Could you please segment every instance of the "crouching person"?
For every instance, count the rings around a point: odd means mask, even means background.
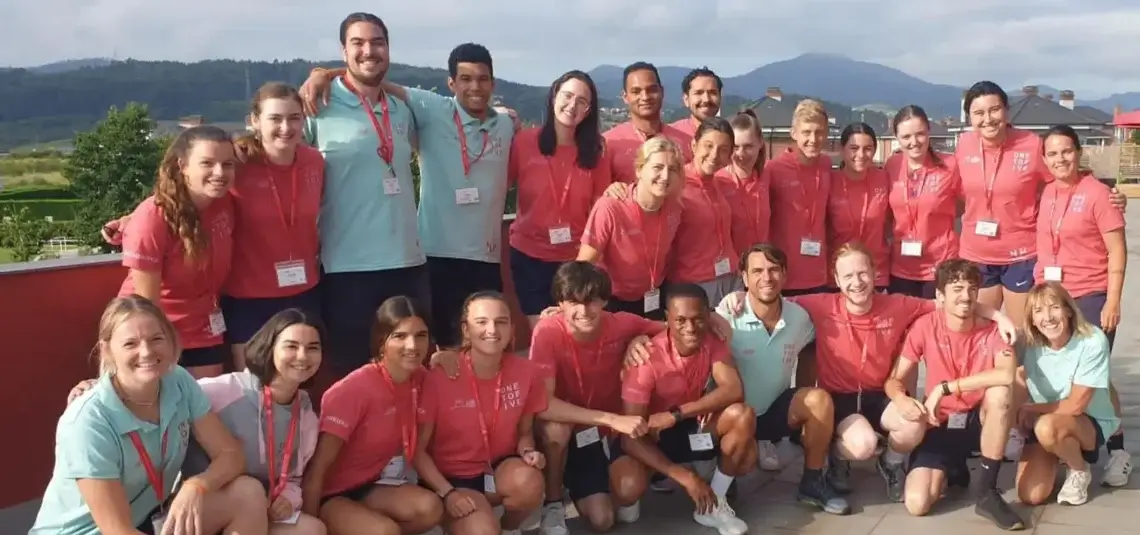
[[[649,435],[642,437],[623,436],[616,457],[627,454],[645,466],[638,476],[637,495],[643,494],[651,471],[658,472],[680,484],[695,503],[694,521],[702,525],[717,529],[724,535],[744,534],[748,528],[728,504],[725,496],[734,478],[752,471],[758,461],[755,437],[756,414],[744,402],[743,389],[726,344],[709,334],[710,306],[706,293],[696,284],[678,284],[670,287],[666,308],[667,330],[652,338],[648,363],[627,370],[623,380],[622,397],[626,414],[648,418]],[[710,485],[694,472],[680,464],[715,460],[719,462]],[[711,377],[716,386],[706,394],[702,394]]]

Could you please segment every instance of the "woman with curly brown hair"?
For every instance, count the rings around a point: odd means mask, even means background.
[[[172,142],[161,162],[152,195],[141,202],[131,215],[123,231],[123,265],[130,269],[119,295],[138,294],[158,304],[173,323],[184,348],[180,363],[197,378],[220,375],[229,354],[223,343],[225,324],[218,302],[219,292],[230,268],[234,222],[234,209],[229,193],[236,161],[234,146],[227,132],[212,126],[199,126],[185,130]]]

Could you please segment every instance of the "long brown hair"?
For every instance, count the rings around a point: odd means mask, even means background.
[[[764,138],[760,121],[754,110],[749,107],[740,111],[733,116],[730,121],[731,127],[735,130],[749,130],[756,135],[761,144],[760,151],[753,170],[758,173],[762,172],[765,166],[767,157],[767,147]]]
[[[276,99],[287,99],[292,100],[299,106],[303,105],[302,100],[296,88],[282,82],[267,82],[258,89],[252,98],[250,106],[250,124],[252,124],[252,118],[260,116],[262,103],[267,100]],[[259,132],[254,131],[243,135],[234,141],[235,149],[240,160],[244,162],[252,159],[263,158],[265,154],[264,146]]]
[[[185,250],[185,260],[194,265],[209,245],[208,231],[202,225],[200,215],[190,196],[186,180],[181,171],[181,167],[186,160],[193,145],[200,142],[232,143],[230,136],[223,129],[210,125],[203,125],[186,129],[177,136],[166,151],[160,164],[153,191],[156,205],[159,209],[168,228],[178,236]]]

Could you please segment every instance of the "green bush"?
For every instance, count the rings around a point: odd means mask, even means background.
[[[39,200],[0,200],[0,212],[9,209],[16,211],[26,207],[28,217],[36,219],[42,219],[46,217],[51,217],[56,221],[74,221],[81,202],[73,199],[41,199]]]
[[[0,190],[0,201],[15,200],[46,200],[50,199],[65,200],[72,200],[76,198],[66,185],[62,185],[50,184],[45,181],[40,184],[23,185]]]

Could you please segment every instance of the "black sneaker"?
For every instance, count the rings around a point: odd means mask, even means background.
[[[827,483],[837,492],[845,495],[851,493],[850,474],[850,462],[832,455],[828,460],[826,476]]]
[[[906,471],[903,463],[889,463],[885,461],[884,456],[880,455],[876,463],[878,472],[883,478],[886,483],[887,495],[889,500],[894,503],[901,503],[903,499]]]
[[[1002,497],[997,489],[990,489],[979,498],[975,507],[976,514],[988,519],[1001,529],[1008,531],[1017,531],[1025,529],[1025,522],[1010,506]]]
[[[828,513],[838,515],[847,515],[851,513],[851,509],[847,501],[829,484],[826,475],[805,471],[798,488],[797,498],[799,502],[819,508]]]

